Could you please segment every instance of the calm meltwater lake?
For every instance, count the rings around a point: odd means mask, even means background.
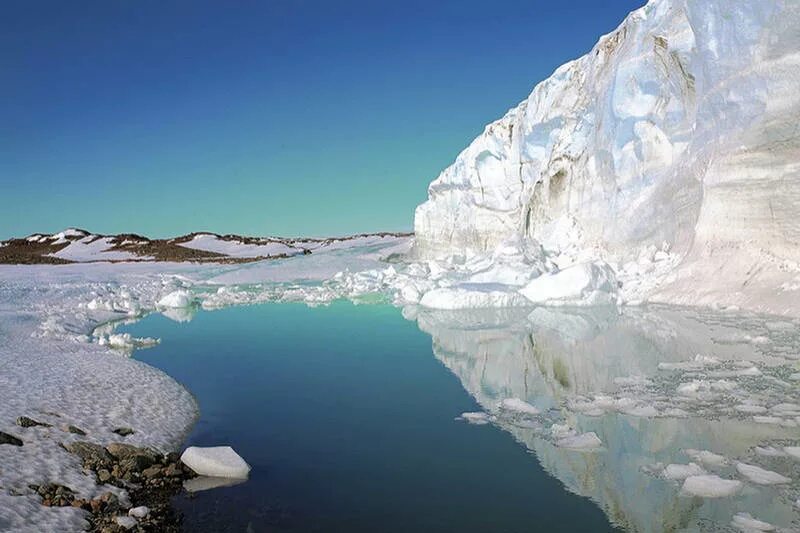
[[[443,531],[476,532],[712,530],[730,525],[741,512],[787,528],[795,522],[797,461],[785,454],[769,456],[756,448],[780,450],[798,439],[797,424],[758,423],[735,407],[742,402],[786,403],[794,392],[763,385],[758,379],[787,382],[787,366],[769,362],[778,347],[788,353],[797,345],[795,336],[765,327],[763,320],[665,309],[647,311],[523,309],[450,312],[337,302],[323,308],[280,302],[199,313],[183,324],[155,314],[119,329],[134,335],[161,338],[161,345],[135,352],[134,357],[168,373],[196,396],[201,414],[185,445],[231,445],[253,468],[249,479],[241,484],[176,497],[175,506],[184,516],[185,531],[388,531],[392,532]],[[682,479],[665,474],[667,465],[691,463],[706,474],[742,481],[736,493],[719,499],[683,493]],[[790,476],[793,482],[773,485],[756,484],[736,472],[739,460]],[[566,431],[597,434],[603,446],[589,451],[564,448],[557,437]],[[539,416],[522,416],[496,408],[504,398],[520,398],[541,410]],[[486,412],[490,423],[479,426],[457,419],[463,412]],[[724,392],[700,383],[694,397],[684,385],[701,381],[730,383]],[[698,352],[721,359],[713,371],[698,362]],[[748,363],[762,368],[760,377],[738,371]],[[762,333],[769,341],[750,342],[742,332]],[[703,451],[712,452],[723,461],[704,463]]]

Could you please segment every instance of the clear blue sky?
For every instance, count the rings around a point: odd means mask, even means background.
[[[0,238],[78,226],[104,233],[132,231],[160,237],[198,230],[263,235],[329,235],[366,231],[411,229],[414,207],[425,199],[427,184],[491,121],[521,100],[559,65],[588,51],[600,35],[610,31],[644,0],[526,0],[412,0],[148,1],[30,1],[4,2],[0,24]]]

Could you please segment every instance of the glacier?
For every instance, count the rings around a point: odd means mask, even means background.
[[[616,30],[602,37],[588,54],[557,69],[552,76],[536,86],[528,98],[487,127],[428,188],[429,199],[415,210],[415,254],[420,260],[489,257],[500,247],[540,244],[559,269],[586,262],[617,272],[622,299],[636,303],[646,300],[680,304],[737,306],[765,312],[797,314],[800,309],[800,216],[800,92],[800,3],[795,1],[653,0],[629,15]]]

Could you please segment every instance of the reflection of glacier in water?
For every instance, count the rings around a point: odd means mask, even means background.
[[[403,314],[432,336],[435,356],[457,376],[494,422],[535,453],[542,465],[572,491],[592,498],[615,523],[631,531],[734,528],[749,530],[768,527],[797,528],[800,467],[798,452],[800,410],[795,359],[800,353],[796,322],[675,308],[566,310],[549,308],[458,311],[438,311],[408,307]],[[559,436],[595,432],[603,446],[590,450],[565,449]],[[497,406],[506,398],[518,398],[538,408],[540,415],[513,415]],[[735,494],[716,498],[697,496],[728,487]],[[698,476],[685,483],[688,474]],[[746,466],[755,465],[768,472]]]

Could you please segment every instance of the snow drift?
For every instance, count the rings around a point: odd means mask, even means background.
[[[429,198],[415,213],[416,253],[421,260],[488,254],[504,242],[538,241],[561,268],[592,258],[608,261],[618,270],[648,251],[674,254],[668,273],[653,278],[651,266],[633,276],[647,279],[642,297],[677,303],[738,305],[774,312],[797,311],[800,251],[800,133],[797,127],[800,117],[800,3],[775,0],[744,2],[733,0],[654,0],[630,14],[614,32],[602,37],[588,54],[557,69],[551,77],[536,86],[528,98],[485,129],[429,187]]]

